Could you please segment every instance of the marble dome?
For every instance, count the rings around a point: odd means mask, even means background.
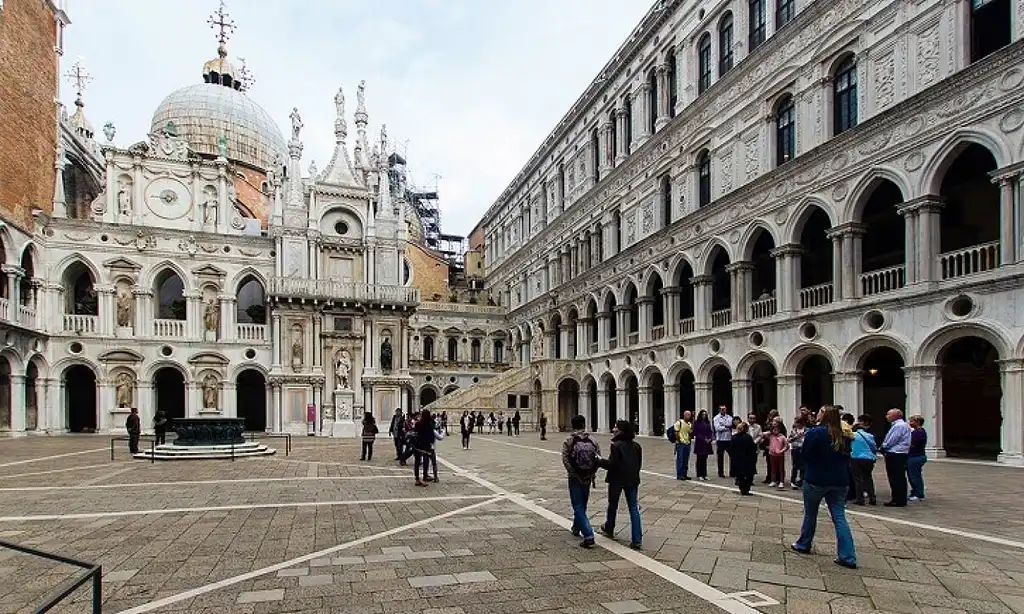
[[[152,116],[151,132],[162,130],[169,122],[173,122],[182,136],[186,138],[192,150],[201,154],[215,156],[219,155],[218,140],[222,135],[227,137],[227,158],[263,170],[270,168],[278,153],[285,155],[286,150],[285,139],[279,127],[266,111],[241,91],[215,83],[199,83],[181,88],[167,96]]]

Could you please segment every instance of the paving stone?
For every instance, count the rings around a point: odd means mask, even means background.
[[[300,587],[306,587],[330,585],[334,583],[334,577],[330,574],[321,574],[317,575],[299,576],[298,583]]]
[[[614,614],[632,614],[651,611],[647,607],[638,601],[632,600],[628,600],[624,601],[600,603],[600,605]]]
[[[103,582],[107,583],[122,582],[128,581],[136,575],[139,570],[135,569],[129,570],[121,570],[105,573],[103,575]]]
[[[441,574],[443,575],[422,576],[407,578],[408,583],[414,588],[421,588],[443,586],[460,583],[455,576],[450,574]]]
[[[457,581],[461,584],[498,581],[497,579],[490,571],[476,571],[472,572],[466,572],[454,574]]]
[[[309,568],[290,568],[278,571],[277,576],[280,577],[292,577],[309,576]]]
[[[241,604],[257,603],[279,601],[284,599],[285,593],[285,589],[272,589],[268,590],[248,591],[239,594],[236,603]]]

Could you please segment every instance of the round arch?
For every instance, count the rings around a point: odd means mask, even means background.
[[[739,243],[740,247],[739,259],[742,261],[750,261],[753,257],[753,251],[756,243],[759,237],[759,232],[766,232],[771,239],[775,247],[781,246],[781,244],[778,230],[771,225],[761,220],[756,220],[748,225],[743,234]]]
[[[49,378],[51,373],[49,364],[43,355],[37,352],[29,356],[25,362],[26,371],[29,364],[34,364],[36,368],[40,378]]]
[[[667,384],[668,381],[664,372],[657,364],[650,364],[641,371],[638,377],[638,383],[640,387],[648,387],[651,383],[651,379],[654,375],[658,375],[662,377],[663,384]]]
[[[706,245],[701,258],[700,269],[700,274],[695,269],[695,274],[711,275],[718,248],[721,249],[730,263],[734,262],[735,259],[729,247],[728,243],[719,237],[713,237]]]
[[[345,214],[351,215],[361,224],[360,232],[367,227],[367,221],[362,212],[348,205],[341,203],[332,203],[325,206],[322,210],[316,225],[320,227],[326,218],[327,218],[333,213],[338,212]]]
[[[712,356],[705,360],[700,366],[696,374],[696,380],[699,382],[710,382],[712,371],[717,367],[725,367],[730,373],[734,372],[730,364],[722,356]]]
[[[955,160],[961,151],[972,144],[986,148],[996,161],[997,168],[1003,168],[1011,163],[1012,157],[1009,153],[1009,148],[1002,138],[984,129],[978,128],[964,128],[954,132],[943,141],[922,169],[920,183],[921,194],[939,194],[943,180],[949,167]]]
[[[598,384],[602,387],[606,387],[610,381],[613,386],[618,387],[619,381],[611,371],[607,370],[600,374],[597,378]]]
[[[25,373],[27,362],[13,347],[1,349],[0,352],[0,357],[4,358],[8,361],[10,368],[10,374],[13,376],[23,376]]]
[[[147,275],[144,276],[144,280],[140,285],[146,288],[152,288],[156,286],[156,281],[164,271],[170,270],[176,274],[182,282],[184,294],[195,290],[190,277],[183,268],[174,262],[169,260],[165,260],[149,268]]]
[[[817,197],[809,197],[802,201],[796,208],[796,212],[790,219],[784,232],[786,243],[800,243],[805,226],[812,216],[819,210],[823,212],[827,217],[832,227],[838,225],[836,212],[834,208],[824,200]]]
[[[905,202],[913,199],[918,194],[911,188],[911,183],[904,173],[886,166],[879,166],[871,169],[863,175],[852,188],[840,223],[860,221],[866,205],[879,182],[888,181],[894,184],[899,190]]]
[[[241,289],[243,284],[248,282],[250,278],[255,279],[262,287],[265,293],[268,289],[268,283],[266,277],[258,270],[252,267],[245,267],[238,272],[232,279],[229,286],[233,294],[237,295]]]
[[[175,360],[165,359],[156,362],[152,364],[143,372],[142,376],[145,381],[152,381],[159,370],[169,367],[175,369],[180,372],[184,379],[187,385],[190,381],[190,377],[189,370],[183,365]]]
[[[242,372],[249,370],[259,371],[265,378],[269,378],[269,369],[259,362],[253,361],[239,364],[233,367],[229,373],[230,380],[235,381]]]
[[[666,371],[665,374],[665,378],[667,382],[675,382],[681,374],[687,371],[696,376],[696,371],[690,362],[683,359],[679,359],[672,363]]]
[[[70,356],[61,359],[52,365],[51,369],[51,373],[61,378],[68,369],[75,366],[82,366],[91,370],[96,376],[99,379],[106,376],[105,370],[101,369],[99,365],[86,357],[78,356]]]
[[[580,389],[580,383],[573,374],[564,374],[558,378],[555,383],[555,388],[558,389],[562,386],[563,383],[570,381],[578,389]]]
[[[627,368],[621,371],[616,381],[624,384],[624,383],[628,381],[629,377],[635,377],[639,387],[640,378],[639,375],[631,368]]]
[[[1012,356],[1013,347],[1009,340],[1011,336],[994,323],[973,323],[960,322],[947,325],[931,333],[920,345],[915,357],[915,365],[934,365],[939,364],[941,351],[951,343],[961,338],[974,336],[983,339],[991,344],[996,350],[1001,360]]]
[[[816,343],[804,343],[793,348],[787,355],[782,363],[782,369],[779,375],[798,375],[801,365],[809,358],[815,356],[819,356],[827,360],[834,368],[839,362],[837,358],[837,353],[831,348],[822,344]]]
[[[861,370],[865,358],[871,351],[881,347],[885,347],[893,350],[899,354],[903,361],[904,365],[910,365],[913,357],[913,353],[907,340],[891,334],[872,334],[859,337],[850,343],[839,362],[840,370],[848,372]]]
[[[3,249],[1,255],[4,263],[15,263],[19,252],[14,247],[14,238],[9,228],[5,223],[0,226],[0,245]]]
[[[670,283],[668,285],[674,284],[676,278],[682,273],[686,266],[690,267],[691,272],[695,272],[697,269],[696,260],[688,254],[684,252],[679,252],[669,265],[668,269],[671,273]]]
[[[432,384],[424,384],[419,389],[417,393],[417,399],[420,409],[432,403],[442,396],[440,390]]]
[[[742,356],[736,365],[735,370],[736,377],[743,378],[747,378],[755,364],[759,362],[768,362],[775,370],[777,374],[779,371],[779,363],[775,357],[765,350],[751,350]]]

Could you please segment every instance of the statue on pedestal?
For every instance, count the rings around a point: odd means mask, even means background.
[[[130,373],[124,372],[120,372],[115,379],[116,398],[117,408],[131,407],[133,402],[134,377]]]
[[[117,298],[117,325],[120,327],[128,327],[132,326],[134,298],[128,290],[121,289]]]
[[[204,409],[218,409],[218,380],[212,373],[206,375],[203,381],[202,387],[203,391],[203,405]]]
[[[336,370],[336,389],[342,390],[350,388],[349,378],[351,370],[351,361],[349,352],[346,350],[342,350],[337,361]]]
[[[216,332],[219,316],[219,309],[217,304],[212,298],[206,301],[204,308],[204,315],[203,315],[205,330],[209,332]]]
[[[380,355],[381,370],[388,372],[392,370],[393,354],[392,346],[389,338],[385,338],[381,346]]]
[[[119,215],[129,217],[132,213],[132,198],[131,191],[132,187],[130,183],[122,181],[118,183],[119,190],[117,195],[118,199],[118,211]]]

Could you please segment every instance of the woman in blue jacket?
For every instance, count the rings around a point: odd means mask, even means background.
[[[825,501],[835,527],[838,553],[834,563],[853,570],[857,568],[855,547],[851,530],[845,517],[846,496],[849,486],[847,439],[844,435],[838,410],[832,406],[823,406],[818,415],[818,425],[808,430],[805,436],[802,452],[805,468],[805,479],[803,487],[804,516],[799,539],[790,547],[800,554],[810,554],[821,501]]]

